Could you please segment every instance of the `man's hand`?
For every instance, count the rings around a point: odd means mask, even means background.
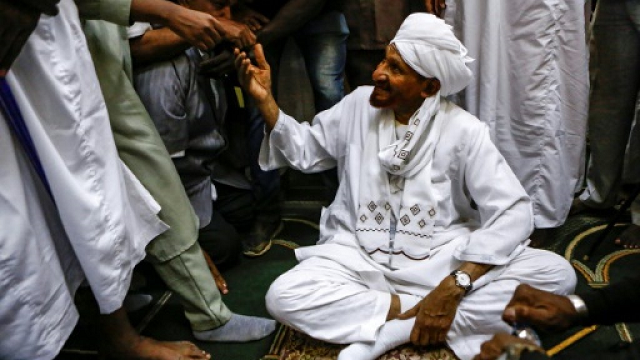
[[[218,31],[220,31],[224,38],[230,41],[237,47],[241,49],[245,49],[252,46],[256,43],[256,35],[250,30],[248,26],[229,19],[219,18],[217,27]]]
[[[257,66],[253,65],[245,52],[241,52],[238,48],[234,52],[235,58],[235,66],[238,71],[238,77],[241,85],[256,101],[259,104],[269,100],[272,96],[271,89],[271,80],[270,67],[265,58],[262,46],[258,44],[254,47]]]
[[[235,70],[234,59],[235,61],[234,55],[231,51],[224,49],[221,53],[201,62],[199,66],[199,72],[203,75],[212,78],[218,79],[227,74],[231,73]]]
[[[432,291],[422,300],[418,304],[408,311],[398,316],[398,319],[408,319],[415,316],[416,320],[410,336],[411,342],[415,345],[423,346],[440,344],[445,342],[446,335],[450,328],[456,313],[459,304],[464,294],[464,290],[454,284],[456,283],[451,276],[448,276]]]
[[[257,66],[253,65],[247,54],[236,48],[234,51],[235,59],[235,65],[238,72],[238,76],[240,84],[254,99],[258,108],[263,116],[264,121],[269,131],[275,127],[279,116],[280,110],[271,92],[271,79],[270,68],[265,58],[264,52],[261,44],[257,44],[254,49]]]
[[[247,25],[251,31],[255,33],[260,30],[264,26],[269,23],[269,19],[263,15],[246,6],[240,6],[237,10],[233,12],[233,18],[234,20]]]
[[[5,0],[0,0],[0,45],[0,78],[4,77],[15,60],[20,53],[22,48],[37,25],[41,13],[29,7],[25,7],[17,4],[13,1]]]
[[[426,10],[427,12],[435,15],[441,18],[443,17],[446,6],[445,0],[425,0],[425,4]]]
[[[187,7],[177,6],[173,15],[169,17],[167,25],[170,29],[194,46],[204,51],[211,49],[222,40],[222,36],[217,29],[219,22],[210,15],[206,13],[186,8]]]
[[[498,333],[490,340],[482,344],[480,354],[476,355],[473,360],[495,360],[506,351],[508,347],[521,345],[522,349],[526,349],[529,351],[544,351],[531,342],[505,333]]]
[[[518,286],[511,300],[503,313],[503,320],[511,324],[518,323],[526,323],[545,330],[563,330],[573,325],[578,320],[579,316],[570,300],[567,297],[553,294],[536,289],[528,285],[523,284]]]

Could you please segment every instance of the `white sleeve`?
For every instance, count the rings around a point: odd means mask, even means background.
[[[152,27],[150,23],[142,22],[135,22],[135,23],[127,28],[127,34],[129,39],[131,39],[139,37],[145,34],[147,31],[152,30]]]
[[[345,144],[346,133],[345,129],[349,121],[354,121],[355,104],[362,100],[362,94],[355,94],[363,91],[356,91],[348,95],[331,108],[316,115],[311,124],[304,122],[300,123],[281,111],[275,126],[270,133],[265,135],[261,148],[259,159],[260,166],[265,170],[288,166],[305,173],[319,172],[337,166],[337,160],[344,152],[343,148]],[[364,95],[369,95],[370,91]],[[345,119],[352,118],[348,121]]]
[[[504,158],[497,149],[491,140],[487,126],[483,124],[475,139],[471,139],[467,150],[464,168],[464,181],[471,197],[477,205],[480,215],[481,227],[472,232],[467,243],[456,249],[455,257],[459,260],[495,265],[503,265],[509,262],[527,242],[533,228],[533,212],[530,199]]]

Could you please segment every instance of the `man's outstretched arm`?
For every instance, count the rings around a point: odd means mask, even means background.
[[[244,47],[252,45],[256,39],[246,27],[232,27],[223,19],[217,19],[207,13],[189,9],[165,0],[75,0],[82,18],[89,19],[103,20],[126,26],[137,21],[164,25],[191,44],[202,50],[207,50],[212,48],[224,38],[229,39],[237,46]]]
[[[594,324],[607,325],[619,322],[640,322],[640,310],[637,305],[640,301],[640,275],[624,279],[624,280],[603,288],[593,289],[578,295],[585,305],[584,311],[579,312],[567,296],[554,295],[534,288],[527,285],[520,285],[516,290],[513,297],[504,312],[503,319],[509,323],[524,322],[543,329],[555,331],[562,330],[579,324],[588,325]]]

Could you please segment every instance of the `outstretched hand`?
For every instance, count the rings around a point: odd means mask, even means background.
[[[0,42],[3,46],[0,46],[0,78],[5,77],[9,69],[19,54],[29,37],[36,27],[41,14],[40,12],[31,8],[16,4],[14,1],[4,0],[0,0],[0,36]]]
[[[444,344],[448,332],[454,319],[459,304],[464,294],[464,291],[451,282],[452,277],[448,277],[413,308],[404,313],[396,317],[401,320],[417,317],[411,333],[410,339],[413,344],[420,346]]]
[[[526,323],[545,330],[563,330],[573,325],[577,320],[579,316],[570,300],[564,296],[557,295],[536,289],[526,284],[522,284],[517,287],[512,298],[503,313],[503,320],[511,324],[520,323]]]
[[[427,12],[435,15],[441,18],[443,17],[445,9],[446,9],[446,1],[444,0],[425,0],[425,4],[426,10]]]
[[[216,19],[209,14],[199,11],[180,6],[176,8],[175,13],[171,16],[167,25],[173,31],[192,45],[204,51],[211,49],[222,40],[222,36],[217,29],[219,25]]]
[[[226,40],[230,41],[237,47],[243,49],[252,46],[256,43],[256,36],[246,24],[223,18],[218,18],[218,24],[217,28]]]
[[[257,65],[253,65],[245,52],[238,49],[234,49],[235,61],[235,66],[238,72],[238,78],[241,85],[259,104],[264,102],[272,98],[271,87],[271,80],[270,67],[266,60],[262,46],[258,43],[254,48],[255,58]]]

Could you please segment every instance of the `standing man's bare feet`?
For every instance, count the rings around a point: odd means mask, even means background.
[[[632,224],[620,234],[620,235],[615,241],[615,243],[624,247],[628,249],[640,249],[640,225]]]
[[[146,360],[208,360],[212,357],[193,344],[185,341],[177,342],[163,342],[141,336],[134,330],[129,321],[125,309],[121,308],[113,313],[100,316],[100,329],[103,335],[103,339],[100,352],[102,358]]]
[[[138,336],[138,338],[130,343],[113,349],[104,355],[108,358],[118,359],[145,360],[207,360],[212,359],[210,355],[204,351],[198,348],[195,344],[186,341],[172,342],[163,342],[142,336]]]

